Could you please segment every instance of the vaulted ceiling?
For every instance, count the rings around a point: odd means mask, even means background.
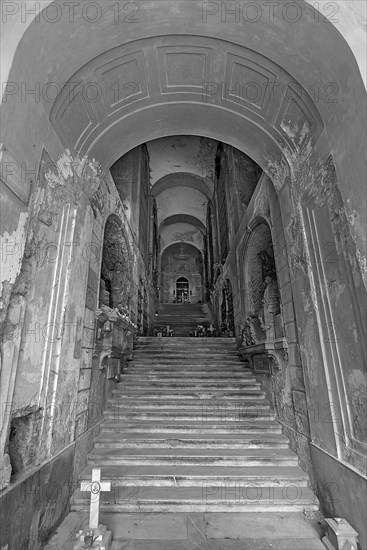
[[[15,17],[9,16],[9,28],[15,32],[5,45],[12,63],[5,77],[14,86],[6,89],[2,109],[3,132],[8,136],[5,146],[11,158],[34,167],[45,148],[52,159],[57,160],[66,149],[98,159],[106,172],[118,158],[138,145],[164,137],[195,135],[225,142],[248,154],[277,184],[277,190],[295,176],[300,162],[312,151],[322,164],[332,152],[336,160],[342,195],[352,215],[363,215],[360,198],[364,179],[365,121],[357,112],[365,106],[365,91],[360,69],[361,55],[365,60],[364,40],[358,40],[366,18],[353,0],[337,2],[338,14],[331,13],[334,3],[320,4],[320,13],[303,0],[292,3],[282,0],[274,3],[274,18],[264,11],[254,15],[246,10],[235,16],[221,12],[224,3],[207,3],[196,0],[140,0],[129,4],[130,9],[116,13],[108,2],[95,3],[100,13],[87,17],[82,3],[77,3],[72,19],[66,3],[54,2],[37,20],[30,14],[17,26]],[[178,143],[170,162],[180,178],[191,178],[191,188],[199,192],[195,186],[200,180],[201,192],[206,198],[210,192],[210,185],[187,155],[179,153]],[[164,177],[174,178],[166,164],[157,163],[153,171],[155,185],[165,185]],[[24,196],[28,196],[34,177],[28,171],[17,185],[25,188]],[[28,4],[22,1],[18,15]],[[27,92],[35,89],[36,98]],[[179,213],[171,209],[169,216]]]
[[[151,193],[156,197],[159,230],[161,239],[161,251],[176,242],[183,242],[192,244],[200,250],[204,249],[204,239],[206,232],[206,218],[207,204],[213,195],[214,181],[215,159],[218,141],[198,136],[182,136],[178,135],[154,140],[147,143],[150,163],[151,177]]]

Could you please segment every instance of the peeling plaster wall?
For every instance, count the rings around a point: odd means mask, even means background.
[[[131,123],[139,130],[130,133],[128,125],[118,131],[120,140],[113,139],[96,149],[104,163],[114,147],[125,151],[152,136],[172,132],[175,124],[163,128],[168,119],[185,128],[223,139],[244,149],[248,148],[272,177],[281,206],[282,220],[287,245],[285,258],[290,270],[297,330],[302,356],[294,358],[294,367],[290,368],[289,381],[280,381],[286,387],[292,387],[293,410],[304,411],[304,402],[296,391],[302,391],[302,370],[311,420],[311,436],[317,443],[321,458],[329,452],[337,456],[338,465],[348,461],[360,466],[363,446],[356,436],[361,437],[363,426],[357,426],[345,400],[350,400],[355,412],[363,401],[361,390],[365,374],[362,367],[366,364],[363,344],[366,340],[362,311],[366,302],[365,211],[360,199],[365,195],[365,169],[363,161],[365,152],[365,122],[360,112],[366,102],[352,55],[323,22],[318,27],[308,14],[310,26],[300,26],[302,32],[294,33],[295,26],[280,24],[273,28],[259,26],[274,42],[260,41],[251,31],[244,33],[242,23],[223,25],[219,18],[202,25],[189,2],[172,3],[175,18],[166,3],[157,4],[148,21],[152,36],[166,26],[174,33],[182,30],[182,15],[190,31],[216,36],[218,42],[226,40],[240,43],[269,55],[277,63],[286,65],[291,74],[307,87],[312,83],[337,82],[340,88],[337,103],[319,102],[317,107],[326,126],[315,153],[307,139],[308,128],[301,121],[296,128],[294,121],[297,117],[285,118],[281,126],[292,144],[283,147],[284,158],[279,157],[279,151],[272,157],[259,137],[246,132],[248,127],[240,123],[242,114],[233,119],[224,108],[230,129],[217,108],[209,121],[208,111],[197,109],[193,102],[193,116],[191,120],[178,109],[170,111],[168,118],[157,121],[156,111],[141,124]],[[65,29],[61,25],[33,25],[17,53],[10,77],[11,81],[43,82],[48,79],[62,83],[92,57],[120,44],[115,35],[107,32],[104,19],[100,29],[96,25],[88,48],[81,48],[77,40],[85,41],[85,32],[77,33],[65,45]],[[49,120],[51,105],[29,101],[21,103],[20,94],[3,104],[4,128],[7,132],[7,144],[18,163],[23,162],[28,170],[34,170],[46,142],[51,158],[56,159],[63,153],[60,139],[51,127]],[[339,267],[328,268],[326,280],[313,281],[314,267],[326,265],[320,261],[320,250],[311,245],[319,234],[322,223],[328,216],[331,220]],[[340,19],[340,28],[344,28],[347,39],[365,55],[364,40],[359,38],[365,20],[363,2],[349,2],[338,4],[347,10]],[[19,200],[13,193],[8,205],[15,213],[5,232],[23,231],[28,199]],[[337,181],[326,204],[317,204],[325,193],[325,161],[331,150],[335,155]],[[241,310],[234,262],[238,249],[236,240],[236,253],[224,268],[222,276],[229,276],[234,287],[236,324],[240,325]],[[335,514],[350,514],[352,524],[358,516],[351,497],[346,497],[347,505],[342,509],[336,504]],[[133,29],[126,29],[126,40],[144,36],[147,29],[142,25],[132,25]],[[307,426],[292,431],[295,424],[292,419],[289,429],[291,440],[301,448],[296,438],[307,431]],[[338,398],[336,411],[330,410],[330,400],[324,396],[327,389]],[[50,54],[35,64],[28,61],[43,48]],[[330,313],[338,321],[337,342],[330,327]],[[22,186],[27,197],[33,177],[26,173]],[[325,469],[319,467],[317,474],[320,485],[325,483]],[[294,37],[300,38],[300,44],[311,46],[292,50]],[[11,288],[7,286],[3,302],[7,311]],[[245,233],[247,227],[241,225],[235,236]],[[90,329],[86,319],[83,331],[87,335]],[[30,120],[29,128],[24,133],[24,120]],[[8,41],[6,47],[14,51],[14,42]],[[334,357],[339,350],[344,351],[337,362]],[[146,6],[150,7],[149,3],[141,3],[143,15]],[[76,30],[85,29],[78,20]],[[68,65],[62,62],[61,56],[69,59]],[[15,264],[20,264],[19,255],[14,257]],[[284,34],[289,40],[284,50]],[[285,57],[286,51],[299,53]],[[320,64],[315,62],[315,54],[320,57]],[[134,273],[141,269],[138,261]],[[317,44],[312,53],[311,42]],[[322,312],[323,318],[317,317],[318,311]],[[269,54],[269,46],[276,44]],[[360,522],[355,527],[361,531]],[[31,41],[35,49],[28,47]]]
[[[288,356],[277,373],[271,377],[259,376],[292,448],[298,455],[302,468],[310,474],[311,481],[324,509],[333,515],[346,517],[361,535],[361,545],[365,544],[365,526],[360,516],[358,504],[349,492],[343,490],[343,484],[354,483],[359,470],[361,483],[365,483],[366,393],[365,317],[366,293],[358,253],[351,234],[350,220],[338,188],[337,174],[331,158],[323,166],[315,162],[312,156],[299,165],[292,178],[284,177],[278,166],[275,187],[266,175],[262,176],[248,204],[243,206],[237,231],[230,227],[230,251],[226,261],[219,271],[212,300],[217,317],[220,310],[221,294],[225,279],[230,278],[233,288],[236,335],[241,333],[247,313],[245,266],[246,262],[246,244],[252,232],[261,220],[269,225],[272,236],[285,332],[288,345]],[[233,171],[229,170],[227,198],[234,194]],[[338,498],[330,500],[330,483],[334,483]],[[233,212],[230,198],[227,208]],[[231,157],[226,151],[227,163]]]
[[[110,174],[98,179],[99,187],[95,191],[88,181],[74,177],[73,183],[51,186],[47,171],[42,170],[30,201],[30,221],[25,241],[21,272],[15,280],[10,298],[12,304],[17,296],[21,297],[26,312],[22,324],[13,323],[9,306],[5,320],[6,335],[5,360],[2,370],[2,383],[4,371],[10,368],[15,374],[13,395],[6,411],[9,425],[2,433],[2,437],[10,436],[5,448],[10,455],[14,473],[21,480],[2,492],[2,513],[9,528],[2,534],[4,542],[15,548],[37,549],[62,519],[67,510],[69,498],[75,488],[76,477],[85,464],[86,454],[90,449],[115,382],[107,378],[106,369],[100,371],[100,358],[93,354],[104,226],[108,217],[113,214],[121,220],[131,253],[130,319],[137,320],[137,286],[142,282],[148,293],[148,316],[154,317],[156,296],[135,238],[137,230],[129,218]],[[7,505],[11,501],[18,506],[30,486],[33,490],[32,506],[21,507],[24,530],[19,531],[16,524],[7,520],[6,505],[11,514],[14,505]],[[56,165],[45,150],[41,163],[57,175],[61,165]],[[51,482],[61,494],[56,506],[50,491],[46,496],[41,494]],[[12,355],[9,363],[9,345],[15,346],[18,335],[21,339],[20,353]],[[90,199],[81,189],[85,183]],[[82,456],[75,452],[82,445]],[[49,471],[56,469],[50,480]],[[78,162],[73,161],[72,166],[78,166]]]

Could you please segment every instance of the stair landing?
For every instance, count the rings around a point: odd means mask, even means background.
[[[173,329],[175,337],[189,337],[189,335],[198,325],[202,325],[207,329],[213,321],[210,311],[207,304],[159,304],[158,314],[155,319],[155,328],[159,328],[162,329],[168,325]]]
[[[239,514],[233,513],[177,513],[171,514],[126,513],[122,514],[102,514],[100,520],[113,534],[112,550],[326,550],[320,539],[325,533],[325,526],[323,521],[305,518],[302,514],[288,514],[270,513],[259,514],[243,513]],[[43,550],[72,550],[75,543],[77,533],[83,528],[88,519],[88,514],[71,512]]]

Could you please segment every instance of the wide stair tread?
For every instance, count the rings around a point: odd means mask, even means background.
[[[288,466],[273,466],[265,465],[260,468],[252,466],[223,466],[213,465],[209,468],[195,465],[177,467],[170,465],[134,465],[121,466],[107,465],[103,467],[101,480],[110,480],[115,485],[119,484],[126,485],[137,482],[144,483],[150,482],[155,485],[161,484],[168,486],[196,486],[210,481],[220,483],[227,482],[228,484],[241,482],[246,484],[250,481],[255,484],[270,486],[280,486],[286,483],[301,486],[308,486],[308,476],[298,465]],[[87,465],[81,474],[80,479],[90,482],[93,465]]]
[[[195,434],[195,436],[184,434],[178,438],[176,434],[169,434],[159,437],[159,434],[145,434],[144,437],[139,437],[135,434],[126,434],[122,435],[118,433],[102,433],[95,439],[95,448],[140,448],[144,449],[155,448],[184,448],[188,449],[195,448],[207,448],[216,449],[220,448],[225,449],[242,448],[262,448],[266,447],[279,448],[288,448],[288,441],[282,434],[268,434],[256,437],[250,434],[246,434],[236,437],[229,434],[223,434],[220,438],[215,434]]]
[[[110,492],[102,492],[100,499],[100,512],[112,512],[135,511],[146,512],[193,511],[197,512],[216,511],[275,511],[299,512],[304,510],[305,506],[309,509],[317,509],[312,491],[306,487],[266,487],[250,486],[235,488],[215,486],[188,487],[142,486],[137,485],[133,487],[112,487]],[[71,510],[88,510],[90,498],[88,493],[77,490],[72,499]]]

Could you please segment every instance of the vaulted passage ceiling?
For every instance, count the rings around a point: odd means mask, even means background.
[[[196,136],[173,136],[148,142],[147,147],[149,155],[151,175],[151,193],[155,196],[157,208],[157,218],[161,240],[161,251],[171,244],[178,242],[191,243],[201,251],[203,250],[206,231],[206,225],[207,205],[213,194],[215,162],[215,158],[218,145],[218,141]]]

